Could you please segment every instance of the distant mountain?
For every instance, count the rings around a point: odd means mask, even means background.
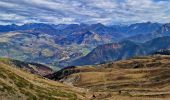
[[[106,26],[102,24],[98,23],[99,24],[94,24],[90,25],[86,24],[63,24],[55,25],[51,24],[35,23],[26,24],[19,26],[18,26],[14,24],[5,26],[1,25],[0,26],[0,32],[6,32],[22,30],[26,31],[41,32],[48,34],[57,35],[61,34],[59,35],[64,37],[76,32],[84,32],[91,31],[100,35],[108,34],[109,35],[112,37],[115,37],[111,35],[113,35],[116,34],[128,36],[133,36],[139,34],[144,34],[153,32],[161,27],[162,24],[156,23],[147,22],[145,23],[138,23],[130,25],[118,25]],[[115,38],[119,38],[121,37],[117,37]]]
[[[153,55],[170,55],[170,50],[166,49],[162,49],[160,50],[159,50],[153,53]]]
[[[67,62],[71,62],[74,60],[86,55],[92,50],[98,46],[100,45],[121,41],[127,39],[127,37],[136,36],[134,35],[140,34],[144,35],[148,37],[147,34],[152,32],[155,30],[159,29],[162,25],[158,23],[152,23],[148,22],[146,23],[138,23],[130,25],[117,25],[107,26],[99,23],[90,25],[86,24],[63,24],[55,25],[51,24],[35,23],[26,24],[19,26],[14,24],[10,25],[3,26],[2,24],[0,27],[0,56],[7,57],[19,60],[25,61],[42,63],[57,67],[65,66],[69,66]],[[149,40],[153,38],[148,38]],[[152,37],[155,38],[155,36]]]
[[[76,32],[72,33],[69,35],[61,39],[59,39],[55,42],[61,45],[69,45],[74,44],[85,45],[89,45],[96,46],[102,44],[108,43],[119,40],[121,37],[124,37],[120,34],[109,34],[111,35],[107,34],[99,34],[92,31],[88,31],[84,32]]]
[[[18,26],[14,24],[10,25],[5,25],[7,26],[3,25],[0,25],[0,32],[8,32],[17,30]]]
[[[162,37],[154,39],[144,43],[137,43],[129,41],[124,41],[117,43],[113,43],[99,46],[96,48],[91,52],[85,56],[78,59],[74,61],[73,61],[71,65],[88,65],[104,63],[106,62],[120,60],[130,58],[136,56],[142,56],[150,54],[158,50],[170,47],[170,37],[168,36],[164,36],[166,37]]]
[[[162,25],[159,29],[147,34],[140,34],[133,36],[132,36],[126,39],[129,40],[137,42],[145,42],[152,39],[159,37],[166,36],[170,36],[170,23],[169,23]]]
[[[133,24],[127,27],[127,29],[126,34],[130,34],[132,36],[140,34],[146,34],[154,32],[160,28],[161,28],[162,25],[158,23],[155,23],[148,22],[144,23],[139,23]]]
[[[169,23],[162,25],[162,27],[159,27],[161,28],[157,31],[155,32],[159,35],[164,35],[162,36],[170,35],[170,23]]]
[[[28,31],[38,33],[43,33],[51,35],[57,35],[57,31],[52,25],[39,23],[32,23],[30,24],[25,24],[17,28],[19,29],[16,30]]]

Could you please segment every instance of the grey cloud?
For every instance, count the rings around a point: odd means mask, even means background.
[[[0,23],[15,23],[19,24],[32,22],[53,23],[51,24],[67,23],[65,24],[74,23],[101,23],[105,24],[124,23],[130,23],[147,21],[160,22],[168,22],[170,18],[170,2],[165,0],[1,0],[0,3]]]

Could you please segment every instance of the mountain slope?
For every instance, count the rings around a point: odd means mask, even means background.
[[[153,53],[153,54],[162,55],[170,55],[170,50],[168,49],[163,49],[159,50]]]
[[[170,23],[166,23],[168,24],[165,24],[160,27],[156,30],[147,34],[140,34],[132,36],[126,39],[129,40],[137,42],[145,42],[155,38],[166,36],[170,36]]]
[[[80,100],[84,98],[83,96],[83,92],[76,90],[72,87],[67,86],[58,82],[56,82],[46,79],[43,78],[26,72],[18,69],[19,68],[14,67],[10,67],[14,65],[12,65],[1,60],[3,59],[1,57],[0,64],[0,96],[1,100]],[[5,60],[6,62],[6,59]]]
[[[144,43],[137,43],[129,41],[124,41],[117,43],[108,44],[99,46],[96,48],[91,52],[85,56],[72,62],[72,65],[86,65],[97,64],[106,62],[119,60],[124,59],[130,58],[136,56],[141,56],[150,54],[161,49],[164,49],[169,47],[170,45],[170,37],[168,36],[164,36],[166,37],[160,37]]]
[[[15,32],[1,33],[0,36],[0,56],[11,58],[24,61],[30,62],[43,63],[52,66],[58,67],[57,63],[60,61],[67,59],[74,59],[83,55],[84,48],[85,49],[89,50],[94,47],[77,45],[75,44],[67,46],[62,46],[56,43],[55,42],[55,36],[53,36],[43,33],[26,32],[18,31],[20,32]]]
[[[93,91],[94,97],[94,99],[98,100],[106,99],[106,98],[110,100],[156,100],[154,99],[161,100],[169,100],[170,98],[170,74],[169,76],[170,68],[170,56],[150,56],[146,57],[137,57],[132,59],[119,61],[111,63],[98,65],[90,66],[82,66],[72,67],[66,68],[55,73],[51,75],[48,75],[47,77],[54,80],[59,80],[64,83],[71,84],[78,87],[86,88]]]
[[[24,62],[20,61],[7,58],[0,58],[0,62],[8,65],[8,63],[11,67],[15,67],[21,69],[30,73],[42,76],[46,76],[45,75],[53,73],[53,69],[52,69],[47,66],[40,64],[34,63]]]
[[[139,23],[128,25],[118,25],[106,26],[102,24],[98,23],[99,24],[94,24],[90,25],[86,24],[71,24],[67,25],[65,24],[53,25],[40,23],[36,23],[26,24],[19,26],[13,24],[11,25],[5,25],[7,26],[0,25],[0,32],[9,32],[14,31],[31,32],[35,34],[45,33],[45,34],[54,36],[58,44],[62,44],[62,40],[69,39],[75,39],[77,35],[73,35],[78,32],[81,37],[85,32],[91,31],[89,32],[95,33],[103,38],[104,40],[107,39],[108,41],[103,41],[101,42],[108,43],[109,40],[111,42],[113,42],[118,41],[124,39],[125,37],[129,37],[134,36],[140,34],[145,34],[154,32],[159,29],[162,25],[163,24],[147,22],[145,23]],[[64,44],[70,44],[75,43],[72,41],[67,42]],[[70,36],[71,35],[73,36]],[[60,42],[61,40],[61,43]]]
[[[128,25],[127,32],[125,33],[130,34],[132,34],[129,36],[132,36],[140,34],[145,34],[145,35],[149,33],[152,33],[160,29],[162,26],[161,24],[157,23],[145,22],[147,23],[139,23],[133,24],[129,26]]]

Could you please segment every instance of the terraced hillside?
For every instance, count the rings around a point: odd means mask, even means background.
[[[84,99],[84,92],[78,91],[72,87],[67,86],[58,82],[50,81],[52,80],[45,79],[39,76],[28,73],[25,71],[21,70],[16,67],[11,67],[11,65],[4,62],[1,57],[0,64],[0,100],[79,100]]]
[[[170,56],[166,56],[156,55],[158,56],[138,57],[132,59],[121,61],[117,61],[117,62],[100,65],[93,66],[75,67],[73,66],[69,68],[66,68],[55,73],[47,76],[49,78],[55,80],[59,80],[62,82],[71,84],[78,87],[85,88],[89,89],[89,90],[93,91],[93,99],[104,100],[104,99],[109,100],[169,100],[170,98]]]

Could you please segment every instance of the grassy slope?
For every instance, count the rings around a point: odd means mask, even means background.
[[[72,100],[83,99],[83,93],[76,91],[71,87],[66,86],[60,83],[45,79],[41,77],[27,73],[27,72],[20,70],[14,67],[12,67],[8,64],[7,64],[3,62],[8,60],[6,59],[2,59],[1,57],[0,64],[0,99],[3,100]]]
[[[94,91],[95,97],[93,98],[98,99],[108,98],[112,100],[129,100],[127,99],[136,100],[151,100],[149,99],[155,100],[170,99],[170,56],[156,56],[154,57],[141,57],[123,61],[119,61],[114,63],[106,64],[95,66],[79,67],[71,69],[71,74],[67,76],[60,80],[66,83],[70,83],[76,86],[91,89],[89,90]],[[69,73],[69,69],[68,69],[64,71],[68,74]]]
[[[31,73],[34,74],[42,76],[52,73],[53,73],[53,69],[52,69],[49,67],[41,64],[33,63],[25,62],[17,60],[15,60],[8,58],[0,58],[0,62],[4,63],[5,64],[12,66],[10,67],[15,67]]]

